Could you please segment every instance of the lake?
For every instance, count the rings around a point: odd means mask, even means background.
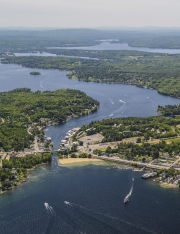
[[[139,47],[132,47],[130,46],[126,43],[117,43],[103,42],[97,45],[92,46],[74,47],[47,47],[50,49],[66,49],[71,50],[69,49],[86,50],[116,50],[133,51],[139,51],[146,52],[157,53],[174,54],[180,54],[180,49],[167,49],[157,48]]]
[[[155,233],[160,234],[179,233],[180,189],[164,189],[151,180],[142,180],[140,173],[115,168],[109,163],[76,166],[64,167],[58,166],[56,156],[54,153],[51,165],[41,166],[30,173],[28,182],[22,184],[15,189],[0,196],[0,233],[5,234],[23,233],[24,234],[51,234],[59,233],[70,234],[80,233],[93,234],[103,234],[130,233],[134,234]],[[0,64],[0,91],[7,91],[15,88],[26,87],[30,88],[34,91],[39,90],[52,90],[64,88],[69,88],[78,89],[83,91],[100,102],[100,107],[97,112],[90,115],[74,119],[60,125],[49,127],[45,130],[45,134],[52,137],[53,144],[56,150],[61,139],[65,136],[67,131],[74,127],[89,123],[91,121],[114,117],[138,116],[141,117],[157,115],[156,109],[158,105],[179,104],[179,99],[158,94],[155,90],[144,89],[129,85],[92,83],[68,79],[65,71],[47,70],[35,69],[41,72],[41,76],[32,76],[28,73],[35,70],[15,65],[10,65]],[[134,186],[131,198],[129,203],[124,205],[123,200],[129,191],[132,185],[132,178],[134,178]],[[49,204],[52,208],[46,209],[44,202]],[[69,204],[64,204],[65,200]]]

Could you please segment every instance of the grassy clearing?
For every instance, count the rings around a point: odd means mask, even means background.
[[[172,142],[176,143],[180,143],[180,138],[170,138],[172,139],[167,139],[166,142],[168,144],[172,143]]]

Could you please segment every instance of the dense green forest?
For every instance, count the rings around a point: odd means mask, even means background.
[[[9,57],[2,60],[2,63],[13,63],[32,68],[53,69],[65,70],[69,71],[68,78],[74,78],[88,82],[91,81],[99,82],[116,83],[133,84],[142,87],[156,89],[159,93],[168,95],[176,97],[180,97],[180,55],[159,55],[140,52],[133,52],[133,57],[128,50],[128,52],[123,51],[123,52],[104,52],[97,52],[97,55],[102,58],[110,59],[108,60],[100,60],[86,59],[63,57],[36,57],[32,56],[28,57]],[[96,53],[93,55],[96,56]]]
[[[2,168],[10,168],[8,169],[17,168],[25,168],[29,169],[37,165],[42,163],[46,163],[51,162],[51,153],[47,152],[43,152],[45,153],[39,153],[36,155],[30,155],[20,158],[12,158],[9,160],[5,160],[7,159],[2,160]]]
[[[180,105],[172,105],[160,106],[159,104],[158,108],[158,112],[162,115],[167,116],[173,116],[180,115]]]
[[[125,50],[95,50],[69,49],[55,49],[49,48],[42,50],[45,52],[62,56],[70,56],[90,58],[98,60],[110,60],[121,61],[123,57],[132,56],[143,56],[143,57],[147,56],[151,57],[158,56],[163,56],[166,54],[156,53],[144,52],[140,51],[136,51],[130,50],[131,51]]]
[[[26,156],[21,158],[12,158],[9,160],[5,160],[7,159],[2,160],[2,168],[0,168],[0,182],[1,180],[0,186],[0,190],[4,191],[5,190],[10,189],[15,186],[18,186],[16,185],[27,177],[27,169],[33,168],[33,167],[42,163],[46,163],[51,162],[51,153],[46,152],[46,153],[39,154],[30,156]]]
[[[33,140],[35,135],[41,134],[35,126],[36,125],[43,126],[46,122],[51,121],[51,123],[60,123],[64,121],[69,118],[80,116],[95,111],[98,107],[99,103],[82,92],[77,90],[67,89],[57,90],[52,92],[48,91],[41,92],[41,91],[32,92],[29,88],[19,88],[14,90],[6,92],[1,92],[0,95],[0,149],[7,151],[13,149],[17,151],[22,150],[29,147]],[[27,130],[31,125],[31,134],[28,133]]]

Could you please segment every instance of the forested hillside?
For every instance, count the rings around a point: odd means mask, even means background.
[[[5,92],[0,93],[0,147],[6,151],[10,149],[18,150],[22,150],[29,147],[33,140],[35,135],[40,133],[39,131],[35,126],[44,126],[47,122],[54,123],[60,123],[70,118],[81,116],[97,110],[99,103],[82,92],[77,90],[67,89],[58,90],[54,91],[45,91],[43,92],[39,91],[33,92],[29,89],[25,88],[20,88],[11,91]],[[32,130],[30,135],[27,130],[29,126],[33,126]]]

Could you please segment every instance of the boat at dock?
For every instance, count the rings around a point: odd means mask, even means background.
[[[149,172],[144,174],[141,176],[144,180],[145,179],[151,178],[157,175],[157,173],[153,172]]]

